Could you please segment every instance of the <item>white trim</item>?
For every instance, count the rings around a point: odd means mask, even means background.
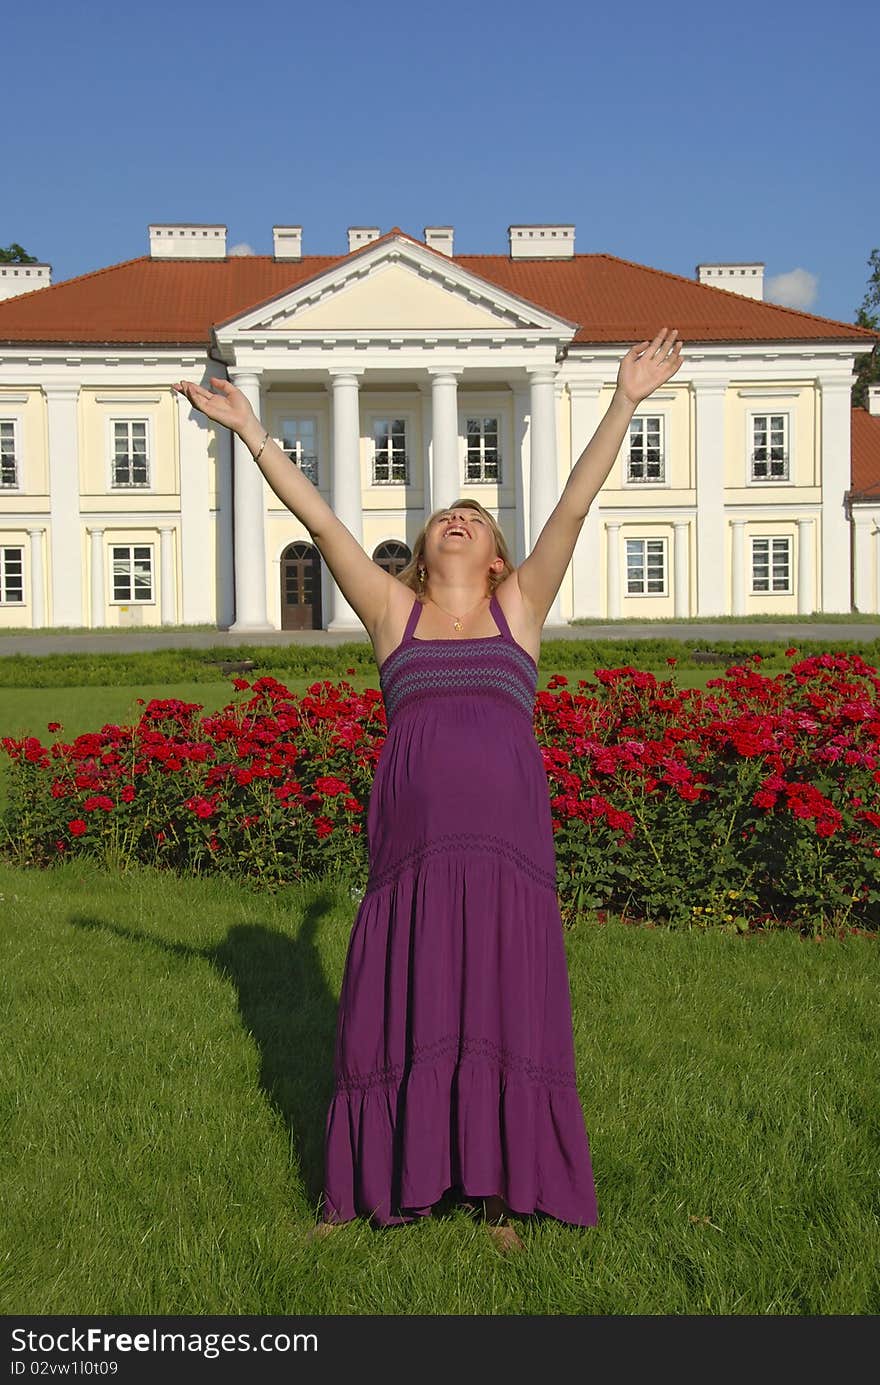
[[[0,485],[0,495],[14,495],[26,493],[23,478],[24,468],[23,462],[24,438],[24,411],[4,411],[3,406],[6,401],[0,398],[0,422],[12,422],[14,426],[13,435],[14,454],[16,463],[16,482],[12,485]]]
[[[376,407],[372,398],[369,405],[363,409],[361,416],[361,442],[366,444],[366,456],[362,461],[362,476],[364,461],[366,474],[363,484],[365,491],[383,492],[390,487],[419,487],[419,478],[416,472],[417,458],[414,449],[417,436],[417,410],[413,407],[396,408],[393,404]],[[374,456],[374,424],[376,420],[399,418],[405,420],[405,453],[407,460],[407,474],[405,480],[375,481],[373,468]],[[420,484],[424,487],[425,479],[422,475]]]
[[[663,478],[659,480],[649,479],[641,481],[631,480],[629,476],[630,446],[630,427],[628,423],[621,448],[621,489],[643,492],[649,489],[671,490],[669,458],[670,407],[650,408],[640,406],[631,418],[630,423],[638,419],[647,419],[658,416],[661,420],[661,442],[660,447],[663,472]]]
[[[155,493],[154,448],[154,420],[151,415],[123,414],[108,412],[105,416],[105,486],[108,497],[123,494],[144,494]],[[126,424],[137,423],[145,423],[147,484],[118,484],[114,482],[115,435],[114,426],[117,422]]]
[[[20,601],[6,600],[3,584],[3,578],[5,570],[5,561],[0,561],[0,607],[9,607],[10,609],[21,610],[27,607],[30,599],[26,584],[27,562],[26,549],[27,545],[23,543],[14,543],[4,544],[0,538],[0,553],[5,553],[6,550],[18,549],[21,555],[22,597]]]
[[[157,395],[142,396],[138,395],[127,396],[110,394],[112,395],[94,395],[93,403],[109,405],[116,407],[129,407],[140,408],[161,403],[163,396]]]
[[[155,551],[155,540],[131,540],[119,542],[112,539],[104,542],[105,560],[108,566],[108,590],[105,598],[108,606],[143,606],[158,605],[157,579]],[[145,547],[149,549],[150,556],[149,560],[150,566],[151,594],[149,598],[138,598],[133,595],[128,598],[116,598],[114,594],[115,577],[114,570],[114,548],[126,548],[130,550],[135,547]],[[132,566],[131,581],[132,592],[134,591],[133,554],[130,560]]]
[[[281,425],[286,421],[308,420],[314,423],[317,481],[313,482],[307,477],[311,484],[321,491],[327,490],[326,484],[322,484],[327,468],[326,412],[314,407],[307,407],[300,408],[295,405],[279,407],[273,403],[269,409],[270,422],[268,424],[270,435],[282,451],[286,450],[283,445],[283,430]]]
[[[459,480],[461,489],[473,484],[484,488],[494,486],[500,492],[513,486],[514,465],[512,415],[513,397],[511,391],[475,391],[471,393],[458,389]],[[466,426],[468,417],[486,417],[496,416],[498,423],[499,474],[497,480],[490,479],[471,481],[466,477],[467,455],[467,435]]]
[[[621,595],[623,599],[663,598],[670,596],[669,583],[669,536],[665,534],[640,535],[636,534],[623,534],[621,555],[623,564],[623,580],[621,584]],[[659,592],[647,590],[648,572],[647,547],[644,548],[644,572],[645,590],[638,592],[631,592],[628,588],[629,567],[628,562],[628,543],[639,542],[647,545],[648,541],[661,543],[663,582],[663,590]]]
[[[774,486],[794,487],[796,483],[794,477],[795,433],[794,411],[790,408],[757,408],[747,407],[745,411],[746,425],[745,431],[746,457],[745,486],[758,489]],[[774,414],[785,417],[788,478],[769,477],[762,480],[754,478],[752,474],[752,453],[754,446],[754,419],[759,416],[768,418],[768,452],[770,447],[769,433],[770,435],[769,419]]]
[[[801,398],[802,389],[784,390],[778,390],[762,388],[744,388],[735,390],[739,398]]]
[[[749,534],[749,595],[757,597],[790,596],[795,594],[793,565],[794,561],[794,536],[782,534]],[[788,551],[788,584],[786,589],[773,588],[773,540],[786,542]],[[755,588],[755,563],[754,544],[756,540],[769,543],[768,554],[769,561],[768,578],[769,585],[767,590],[759,590]]]

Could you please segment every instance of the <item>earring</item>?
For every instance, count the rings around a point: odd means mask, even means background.
[[[419,565],[418,573],[419,579],[422,584],[425,578],[426,573],[426,569]]]

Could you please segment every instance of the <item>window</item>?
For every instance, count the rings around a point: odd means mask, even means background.
[[[752,592],[757,594],[775,592],[792,593],[791,574],[791,537],[786,537],[752,538]]]
[[[113,442],[113,457],[112,486],[148,486],[147,420],[112,420]]]
[[[113,591],[112,600],[116,602],[151,602],[153,598],[153,553],[151,545],[113,545],[112,550],[112,577]]]
[[[756,481],[767,480],[789,480],[789,416],[785,414],[754,414],[752,420],[751,479]]]
[[[412,557],[412,553],[405,543],[393,539],[379,544],[373,554],[373,560],[380,567],[394,577],[407,566]]]
[[[465,482],[496,482],[500,481],[499,468],[500,463],[499,440],[499,420],[497,416],[490,417],[483,416],[466,419],[466,437]]]
[[[317,486],[318,480],[317,425],[316,417],[298,416],[281,419],[281,446],[292,462]]]
[[[16,424],[15,419],[1,419],[0,424],[0,486],[9,487],[17,487],[18,483],[17,466]]]
[[[5,547],[0,549],[0,603],[20,603],[24,602],[23,581],[23,549],[19,547]]]
[[[629,427],[629,448],[626,481],[631,482],[664,482],[663,431],[663,416],[639,416],[631,419]]]
[[[408,466],[406,428],[406,420],[399,418],[374,418],[373,423],[373,437],[372,484],[408,482]]]
[[[662,538],[650,539],[626,539],[627,595],[666,594],[666,540]]]

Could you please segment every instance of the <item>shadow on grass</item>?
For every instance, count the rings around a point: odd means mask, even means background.
[[[338,1001],[328,985],[315,942],[316,932],[332,902],[332,896],[322,892],[305,907],[297,936],[286,936],[275,928],[251,923],[231,926],[218,946],[199,948],[183,942],[171,941],[90,915],[72,915],[70,922],[79,929],[102,931],[136,944],[145,944],[180,959],[202,961],[234,985],[242,1024],[255,1042],[259,1055],[259,1085],[272,1109],[279,1114],[289,1132],[291,1160],[297,1162],[309,1206],[319,1212],[323,1202],[325,1120],[334,1089],[334,1059]],[[432,1207],[432,1220],[464,1212],[478,1219],[481,1203],[453,1184]],[[377,1231],[401,1231],[410,1223],[381,1227],[361,1213],[357,1223]],[[544,1220],[537,1212],[523,1221]]]
[[[329,907],[330,896],[321,894],[307,905],[296,936],[286,935],[271,927],[250,923],[231,926],[218,945],[199,948],[180,941],[171,941],[91,915],[73,915],[70,921],[76,928],[106,932],[135,944],[144,944],[180,959],[202,961],[234,985],[242,1024],[256,1044],[259,1056],[259,1085],[271,1107],[280,1115],[289,1133],[292,1161],[296,1159],[310,1205],[315,1208],[323,1192],[323,1123],[319,1124],[316,1111],[326,1112],[333,1090],[333,1054],[338,1003],[327,982],[315,943],[315,934]]]

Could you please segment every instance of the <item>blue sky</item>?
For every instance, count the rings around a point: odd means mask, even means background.
[[[0,208],[0,246],[15,241],[53,268],[53,282],[148,252],[149,222],[224,223],[229,243],[272,253],[272,224],[302,224],[304,254],[343,254],[348,225],[399,226],[420,238],[425,225],[453,224],[456,253],[505,253],[510,223],[575,223],[577,252],[606,252],[692,278],[698,261],[764,261],[766,294],[840,321],[852,321],[866,289],[868,254],[880,241],[880,207],[876,123],[880,5],[863,0],[823,7],[747,0],[720,9],[707,2],[544,5],[513,0],[310,4],[223,0],[186,9],[162,0],[136,7],[102,0],[82,6],[34,4],[16,7],[3,18],[7,193]]]

